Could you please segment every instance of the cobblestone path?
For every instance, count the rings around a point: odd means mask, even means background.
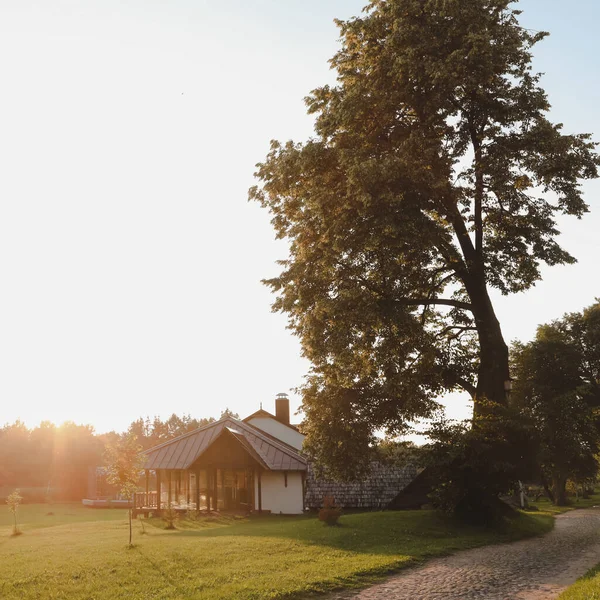
[[[600,563],[600,509],[583,509],[569,512],[557,517],[554,530],[544,536],[511,543],[463,551],[447,557],[429,560],[424,566],[406,570],[380,583],[360,591],[347,591],[330,594],[326,598],[330,600],[468,600],[476,599],[495,600],[553,600],[567,587],[590,568]]]

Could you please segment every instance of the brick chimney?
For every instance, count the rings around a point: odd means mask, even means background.
[[[275,403],[276,407],[276,419],[280,422],[286,425],[290,425],[290,408],[289,399],[286,393],[282,393],[277,394]]]

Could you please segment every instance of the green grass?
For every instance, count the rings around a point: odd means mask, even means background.
[[[559,596],[559,600],[600,600],[600,565],[597,565]]]
[[[326,527],[314,517],[276,517],[180,522],[177,531],[164,531],[157,520],[148,522],[146,535],[141,535],[140,522],[134,522],[135,548],[127,549],[128,529],[124,510],[96,510],[73,506],[54,506],[54,515],[47,515],[48,505],[22,506],[21,519],[22,536],[10,537],[10,515],[7,510],[0,513],[0,596],[3,600],[64,599],[74,600],[153,599],[225,599],[292,598],[307,593],[361,584],[425,558],[492,543],[503,542],[549,531],[553,526],[553,517],[546,512],[522,513],[500,532],[466,527],[432,511],[415,511],[348,514],[342,517],[338,527]]]
[[[600,563],[598,565],[586,573],[586,574],[559,596],[559,600],[600,600]],[[571,505],[576,508],[586,508],[594,506],[600,506],[600,495],[595,495],[587,499],[581,499],[579,503]]]
[[[94,509],[85,507],[80,503],[71,503],[69,504],[24,504],[18,507],[18,523],[23,525],[23,529],[29,530],[68,524],[73,524],[94,521],[124,521],[128,512],[124,509]],[[0,505],[0,537],[2,534],[2,530],[13,525],[13,516],[6,506]]]
[[[573,498],[569,498],[571,503],[569,505],[560,507],[554,505],[545,497],[534,503],[534,506],[540,510],[555,515],[562,514],[562,513],[576,509],[590,508],[596,506],[600,506],[600,494],[594,494],[587,498],[580,498],[578,501]]]

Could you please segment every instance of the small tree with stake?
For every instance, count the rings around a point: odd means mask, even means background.
[[[107,482],[118,487],[121,494],[125,497],[133,501],[133,495],[136,490],[140,471],[143,465],[143,456],[140,455],[141,447],[137,441],[137,436],[130,434],[124,434],[115,442],[107,447],[106,456],[108,467]],[[128,512],[129,518],[129,546],[132,546],[132,507],[131,505]]]
[[[7,497],[6,502],[8,505],[11,512],[13,513],[14,521],[13,531],[12,535],[15,536],[22,534],[18,527],[17,516],[18,508],[21,503],[23,499],[18,488]]]

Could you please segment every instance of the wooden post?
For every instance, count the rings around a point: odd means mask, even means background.
[[[195,493],[196,507],[196,511],[199,512],[200,510],[200,471],[198,468],[195,473],[195,478],[196,486]]]
[[[162,507],[161,496],[162,494],[161,483],[161,477],[160,470],[156,469],[156,476],[157,498],[157,510],[161,511]]]
[[[212,491],[211,486],[211,478],[212,474],[210,470],[206,468],[206,479],[207,485],[206,492],[207,502],[207,506],[208,512],[210,512],[212,503],[211,500]]]
[[[226,502],[225,485],[225,470],[221,468],[221,490],[222,496],[223,510],[227,510]]]
[[[190,498],[191,478],[191,473],[188,469],[186,472],[185,470],[186,476],[185,480],[186,486],[186,502],[189,507],[190,502]]]
[[[258,512],[262,514],[262,494],[261,475],[261,470],[258,470]]]
[[[218,470],[216,467],[214,470],[214,476],[213,480],[214,484],[214,510],[218,511],[219,510],[219,506],[218,499],[219,501],[218,492]]]
[[[145,507],[149,507],[150,503],[149,498],[149,470],[145,468],[145,496],[146,494],[145,503]]]
[[[171,508],[172,498],[172,470],[167,470],[168,480],[168,506],[169,510]]]

